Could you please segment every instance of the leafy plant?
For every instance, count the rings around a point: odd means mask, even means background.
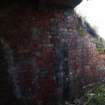
[[[96,88],[92,90],[87,93],[85,99],[86,97],[86,100],[85,105],[105,105],[105,85],[101,85],[103,86],[96,87]]]

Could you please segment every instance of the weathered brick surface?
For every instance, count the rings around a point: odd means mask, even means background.
[[[83,93],[83,88],[89,84],[98,82],[98,80],[105,74],[102,72],[97,72],[97,68],[105,65],[104,62],[105,58],[104,55],[99,55],[96,49],[96,45],[92,42],[93,38],[84,30],[84,36],[79,35],[81,34],[77,27],[78,25],[78,20],[74,13],[68,10],[66,11],[60,10],[50,11],[44,10],[38,11],[34,10],[30,7],[26,8],[27,7],[21,7],[17,6],[15,7],[8,7],[10,8],[0,10],[0,34],[1,40],[4,40],[4,43],[8,44],[8,46],[4,45],[9,50],[5,50],[9,56],[9,62],[12,62],[10,67],[8,71],[13,82],[14,91],[17,98],[22,98],[33,101],[33,103],[41,102],[43,103],[47,103],[55,101],[56,99],[61,101],[62,99],[67,100],[77,97],[81,96],[82,91]]]

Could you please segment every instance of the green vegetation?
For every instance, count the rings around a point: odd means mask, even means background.
[[[100,53],[105,53],[105,40],[99,37],[95,40],[96,48],[96,50]]]
[[[86,101],[85,105],[105,105],[105,85],[103,85],[98,87],[97,87],[87,93],[85,99],[86,97]]]
[[[105,49],[102,43],[96,43],[96,50],[100,53],[105,53]]]
[[[83,37],[87,34],[84,28],[83,27],[82,21],[80,16],[79,18],[78,16],[78,21],[76,25],[76,28],[79,33],[80,36]]]
[[[81,26],[78,30],[80,34],[81,37],[84,37],[86,35],[86,31],[85,33],[84,28],[83,30]]]

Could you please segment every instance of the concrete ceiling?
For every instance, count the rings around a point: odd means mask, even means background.
[[[41,7],[42,6],[51,8],[49,7],[61,8],[59,7],[64,8],[73,8],[81,2],[83,0],[3,0],[1,1],[0,2],[0,6],[6,5],[16,2],[22,4],[29,4],[30,5],[31,4],[37,7]]]

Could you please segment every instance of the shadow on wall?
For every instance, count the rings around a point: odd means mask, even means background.
[[[16,101],[15,98],[15,96],[13,92],[13,84],[10,77],[8,70],[9,70],[8,67],[9,69],[8,60],[6,58],[6,51],[5,53],[4,47],[2,41],[0,41],[0,105],[6,105],[11,104],[12,105],[12,103]]]

